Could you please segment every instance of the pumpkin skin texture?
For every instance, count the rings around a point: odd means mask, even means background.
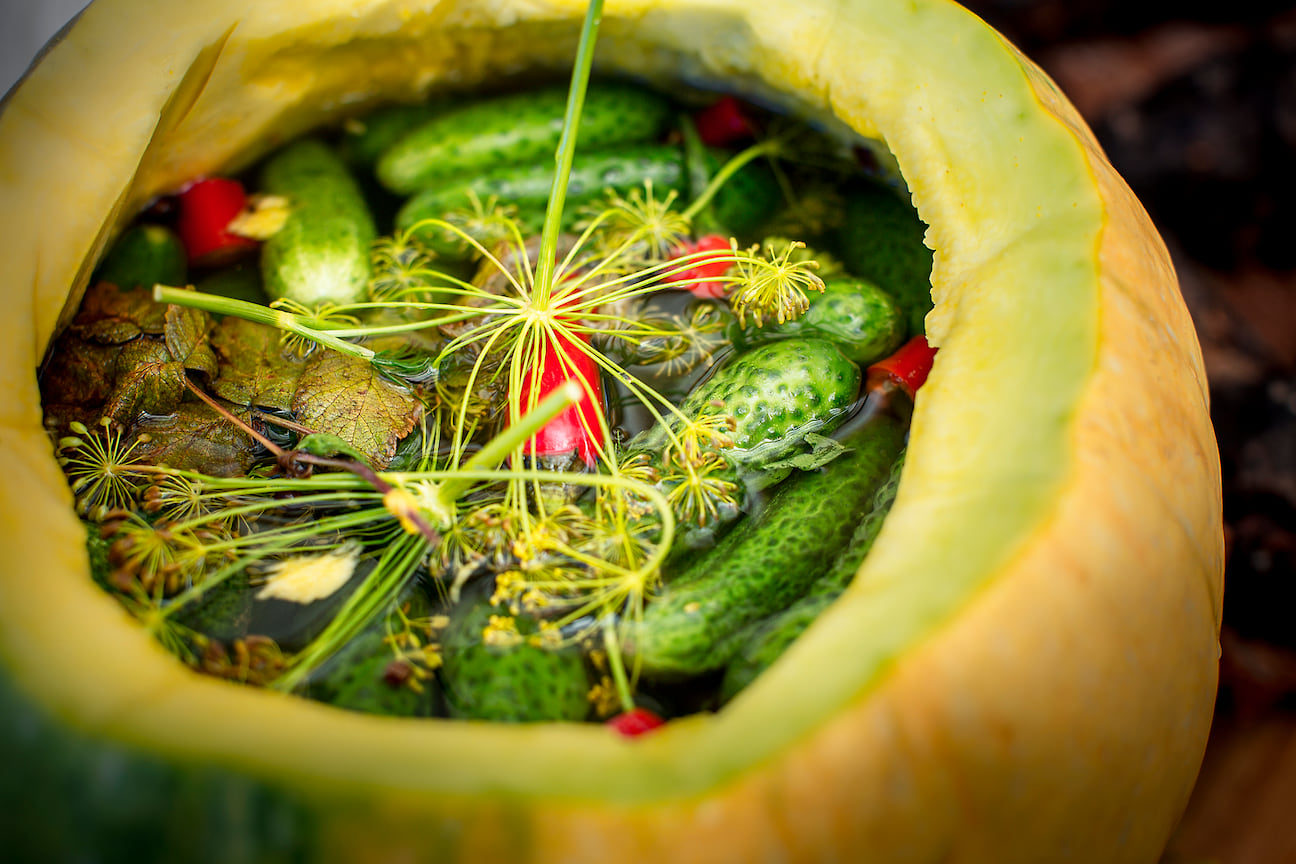
[[[382,99],[411,98],[445,80],[470,85],[529,67],[565,68],[584,7],[570,0],[310,0],[150,3],[145,0],[97,0],[8,100],[0,117],[0,273],[7,312],[0,324],[0,445],[9,457],[0,498],[0,753],[13,768],[1,788],[5,847],[44,861],[95,853],[106,860],[593,861],[1155,862],[1188,797],[1204,748],[1215,693],[1223,559],[1219,470],[1199,349],[1163,243],[1072,107],[1039,70],[971,14],[943,0],[608,1],[598,55],[602,70],[717,84],[882,138],[895,155],[936,250],[928,337],[942,349],[917,403],[900,496],[853,587],[762,677],[718,715],[685,718],[632,741],[595,725],[508,726],[367,717],[193,675],[155,644],[88,577],[81,527],[42,426],[35,369],[105,246],[144,202],[196,175],[244,166],[278,142]]]

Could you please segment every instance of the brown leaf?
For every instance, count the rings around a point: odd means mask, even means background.
[[[375,467],[385,467],[394,455],[398,441],[410,432],[421,410],[421,405],[408,390],[397,386],[381,376],[369,363],[332,351],[322,351],[315,354],[307,363],[294,394],[292,408],[301,423],[317,431],[336,435],[358,450],[370,454]]]
[[[136,452],[147,462],[224,477],[243,475],[249,470],[260,452],[257,444],[242,430],[202,403],[188,402],[179,405],[171,415],[164,417],[151,417],[136,425],[131,435],[147,434],[147,438]],[[249,411],[236,407],[231,410],[234,415],[247,422]]]
[[[102,405],[112,392],[113,386],[112,374],[120,347],[115,345],[105,345],[83,340],[65,332],[58,340],[41,375],[42,400],[46,404],[61,403],[89,407]]]
[[[142,338],[124,346],[115,363],[116,378],[105,411],[106,415],[122,422],[129,422],[142,412],[157,415],[169,414],[178,406],[186,391],[186,373],[183,364],[173,359],[164,342]]]
[[[137,338],[142,334],[161,335],[165,332],[165,306],[154,302],[150,292],[143,290],[122,290],[110,283],[100,282],[87,291],[81,309],[73,321],[70,330],[81,338],[105,344],[119,344]]]
[[[210,379],[217,374],[217,359],[207,340],[213,327],[210,315],[204,311],[180,306],[167,305],[165,316],[165,342],[173,358],[182,364],[184,368],[204,373]]]
[[[256,406],[279,410],[290,410],[305,362],[282,348],[279,331],[272,327],[227,317],[213,331],[210,342],[219,357],[219,371],[210,388],[218,397],[244,406]]]

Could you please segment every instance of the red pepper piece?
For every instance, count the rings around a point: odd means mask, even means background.
[[[534,372],[524,377],[520,401],[524,408],[532,402],[532,386],[539,387],[534,397],[537,402],[571,379],[579,380],[584,394],[579,401],[569,406],[537,432],[525,446],[528,454],[535,456],[562,456],[575,452],[586,466],[595,466],[601,448],[596,444],[602,437],[603,397],[599,368],[587,349],[576,343],[587,344],[585,337],[577,334],[570,338],[561,333],[555,333],[553,340],[546,339],[541,351],[538,378]]]
[[[755,126],[741,102],[733,96],[721,96],[717,101],[692,115],[700,138],[705,145],[713,147],[725,147],[752,139],[755,133]]]
[[[924,336],[920,335],[912,338],[891,355],[870,366],[868,370],[868,381],[872,383],[880,380],[890,380],[900,387],[912,398],[928,377],[937,349],[931,347]]]
[[[705,299],[710,299],[723,297],[728,286],[726,282],[720,281],[732,264],[732,249],[728,239],[720,235],[711,234],[702,236],[692,243],[682,246],[673,258],[677,258],[696,253],[715,252],[714,261],[707,258],[697,259],[690,269],[670,276],[670,281],[687,280],[697,280],[685,286],[694,296]]]
[[[618,715],[607,721],[607,725],[625,737],[636,737],[664,725],[665,721],[650,710],[640,707],[635,707]]]
[[[257,240],[229,232],[226,227],[247,207],[247,197],[241,183],[229,178],[211,177],[194,181],[180,193],[177,231],[186,249],[190,265],[198,266],[219,266],[228,264],[257,248],[259,244]]]

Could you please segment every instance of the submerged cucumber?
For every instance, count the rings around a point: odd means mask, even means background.
[[[843,277],[827,280],[823,293],[809,292],[809,307],[801,317],[781,323],[769,319],[758,327],[753,320],[743,325],[736,320],[729,330],[735,342],[756,345],[791,338],[819,338],[833,341],[851,360],[865,366],[888,355],[899,347],[905,336],[907,324],[902,311],[892,298],[875,285],[863,279]]]
[[[493,196],[500,204],[518,207],[517,218],[525,236],[539,231],[553,183],[554,167],[550,160],[528,164],[496,166],[469,180],[458,178],[426,188],[409,199],[396,215],[396,229],[407,230],[422,220],[443,218],[449,211],[462,210],[470,205],[469,190],[484,204]],[[614,152],[594,152],[583,155],[573,166],[567,187],[568,223],[577,218],[575,206],[595,199],[607,188],[623,193],[642,186],[651,179],[658,200],[671,189],[680,190],[683,185],[683,158],[678,148],[667,145],[634,145]],[[455,258],[470,255],[471,247],[457,233],[426,225],[415,233],[422,242],[444,257]]]
[[[364,297],[370,276],[370,248],[377,236],[376,228],[360,190],[339,156],[317,139],[302,139],[280,150],[269,159],[263,169],[262,190],[286,198],[291,209],[284,227],[264,243],[261,260],[264,290],[273,299],[288,298],[312,308],[326,302],[341,303],[356,302]]]
[[[449,104],[446,100],[425,103],[388,105],[378,108],[361,117],[345,122],[338,146],[339,154],[347,164],[356,168],[371,169],[381,155],[402,137],[447,109]]]
[[[861,378],[860,367],[844,355],[836,345],[823,339],[794,338],[766,344],[734,355],[709,377],[697,385],[679,406],[682,414],[691,420],[718,415],[731,417],[735,423],[728,435],[734,445],[722,452],[733,461],[758,464],[783,456],[800,443],[808,432],[826,434],[842,421],[857,397]],[[642,446],[660,448],[669,440],[662,428],[657,427],[647,433]],[[682,423],[676,418],[670,426],[677,431]]]
[[[552,88],[540,91],[506,95],[453,110],[433,118],[402,137],[379,158],[375,171],[381,183],[395,193],[409,194],[442,178],[476,174],[499,165],[551,162],[562,133],[567,100],[567,88]],[[663,133],[671,118],[671,106],[662,96],[627,84],[591,84],[586,95],[576,144],[578,152],[655,139]]]
[[[643,674],[666,679],[694,676],[723,668],[740,646],[733,637],[748,626],[800,599],[850,539],[861,515],[888,474],[904,443],[905,425],[888,414],[879,414],[858,425],[842,442],[850,449],[821,470],[796,474],[775,490],[764,507],[732,530],[711,551],[693,560],[645,610],[641,623],[631,631],[630,645]]]
[[[176,234],[165,226],[150,224],[140,224],[125,231],[113,245],[95,272],[94,282],[109,282],[124,290],[143,288],[151,290],[158,283],[169,286],[184,286],[187,279],[187,261],[184,246]]]
[[[389,615],[383,616],[344,646],[314,677],[308,686],[311,698],[346,709],[390,716],[434,716],[442,706],[440,688],[434,676],[421,681],[415,686],[395,673],[393,662],[397,659],[390,633],[399,633],[401,626],[399,613],[394,608]],[[431,605],[420,587],[415,587],[402,602],[405,615],[410,619],[424,618],[431,613]]]
[[[873,182],[861,181],[848,189],[845,222],[841,230],[840,257],[849,272],[873,282],[894,298],[904,312],[910,337],[924,333],[924,317],[933,308],[930,279],[933,261],[933,252],[923,244],[926,227],[912,206],[891,190]]]
[[[748,685],[783,653],[838,597],[852,581],[868,554],[895,499],[904,459],[902,454],[893,467],[887,480],[876,492],[867,515],[859,524],[847,545],[838,555],[826,573],[817,579],[805,596],[791,606],[737,634],[736,655],[726,668],[720,690],[721,702],[727,702]]]
[[[508,610],[492,606],[484,596],[476,599],[465,597],[453,610],[451,623],[444,637],[444,663],[441,676],[451,717],[509,722],[581,721],[589,714],[589,676],[581,652],[574,646],[551,648],[532,645],[526,639],[538,630],[533,621],[520,615],[513,619],[519,632],[516,644],[501,646],[486,644],[483,635],[493,616],[509,617]]]

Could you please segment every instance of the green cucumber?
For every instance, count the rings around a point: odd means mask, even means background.
[[[736,654],[726,668],[720,690],[721,702],[728,702],[782,655],[785,651],[840,595],[854,578],[869,552],[895,499],[904,460],[902,453],[892,468],[888,479],[876,492],[867,515],[859,524],[847,545],[838,555],[826,573],[816,580],[806,595],[790,606],[738,633]]]
[[[195,284],[195,289],[199,292],[238,299],[265,305],[267,300],[262,284],[260,269],[253,262],[247,262],[220,269],[206,276]]]
[[[933,261],[933,252],[923,244],[926,227],[912,206],[891,189],[870,181],[862,181],[848,189],[845,223],[840,231],[840,258],[849,272],[873,282],[894,298],[905,314],[909,336],[923,334],[925,315],[933,308],[930,279]]]
[[[386,105],[373,110],[361,117],[344,122],[337,150],[345,163],[354,168],[371,170],[381,155],[402,137],[447,110],[449,103],[446,99],[422,103]]]
[[[392,191],[406,195],[446,177],[476,175],[497,165],[551,162],[561,136],[567,101],[566,87],[506,95],[468,105],[433,118],[402,137],[379,158],[374,171],[380,182]],[[656,93],[627,84],[594,84],[587,90],[576,145],[579,152],[654,140],[666,130],[672,115],[668,101]]]
[[[757,345],[790,338],[820,338],[834,342],[851,360],[865,366],[891,354],[904,341],[907,325],[903,312],[892,298],[875,285],[863,279],[847,277],[827,280],[824,292],[808,292],[809,307],[799,318],[781,323],[769,319],[758,327],[753,320],[742,324],[736,320],[730,327],[730,335],[736,344]]]
[[[290,211],[284,227],[263,244],[261,262],[265,293],[273,299],[291,299],[312,308],[327,302],[342,304],[363,299],[370,277],[370,248],[378,234],[359,186],[335,152],[316,139],[302,139],[278,151],[267,160],[262,173],[262,191],[287,198]]]
[[[440,674],[450,715],[457,718],[522,723],[530,722],[581,721],[588,715],[590,680],[584,659],[576,645],[553,648],[531,645],[526,639],[538,631],[534,621],[522,615],[513,617],[521,638],[518,643],[505,647],[486,644],[483,635],[493,616],[510,617],[508,609],[492,607],[484,593],[476,597],[465,596],[455,608],[443,640],[444,664]]]
[[[773,492],[763,508],[740,523],[709,552],[694,559],[664,587],[628,634],[635,661],[646,676],[674,679],[699,675],[726,667],[740,646],[734,636],[752,624],[794,603],[804,595],[852,537],[860,516],[886,478],[905,441],[905,424],[888,413],[877,413],[858,423],[842,441],[849,449],[823,469],[796,474]]]
[[[763,159],[757,159],[743,166],[724,182],[709,205],[709,215],[725,233],[733,235],[745,243],[755,239],[758,232],[785,202],[783,191],[769,162]],[[710,150],[707,162],[712,177],[732,155],[722,151]]]
[[[543,223],[545,208],[552,188],[554,167],[550,160],[526,164],[502,164],[489,169],[469,180],[460,179],[428,187],[408,199],[396,216],[396,229],[407,230],[423,219],[446,217],[447,212],[464,209],[470,205],[469,190],[484,203],[493,196],[502,204],[517,206],[519,223],[525,235],[538,232]],[[597,151],[584,154],[573,166],[567,187],[568,223],[576,219],[575,206],[596,199],[608,188],[623,193],[642,186],[649,179],[660,197],[670,189],[679,190],[684,186],[683,158],[679,148],[667,145],[643,144],[612,151]],[[415,233],[419,240],[443,257],[456,258],[471,255],[471,247],[458,234],[429,226]]]
[[[434,677],[421,681],[417,689],[404,682],[392,680],[389,673],[396,655],[389,636],[402,630],[398,614],[395,608],[350,641],[315,674],[308,686],[309,697],[345,709],[389,716],[435,716],[441,705],[440,687]],[[401,601],[406,615],[412,620],[430,615],[431,607],[423,590],[417,586]]]
[[[825,339],[795,338],[774,342],[732,355],[685,397],[679,411],[691,420],[718,415],[731,417],[735,425],[727,434],[734,446],[724,448],[723,454],[733,462],[756,465],[784,456],[802,442],[808,433],[826,434],[842,421],[857,398],[861,379],[860,368],[835,345]],[[651,429],[634,449],[661,449],[669,440],[661,426]],[[669,424],[677,432],[683,424],[676,417]]]
[[[175,233],[164,226],[152,224],[141,224],[128,229],[118,238],[100,264],[94,276],[94,282],[109,282],[124,290],[143,288],[151,290],[153,285],[184,286],[187,282],[187,260],[183,243]]]

